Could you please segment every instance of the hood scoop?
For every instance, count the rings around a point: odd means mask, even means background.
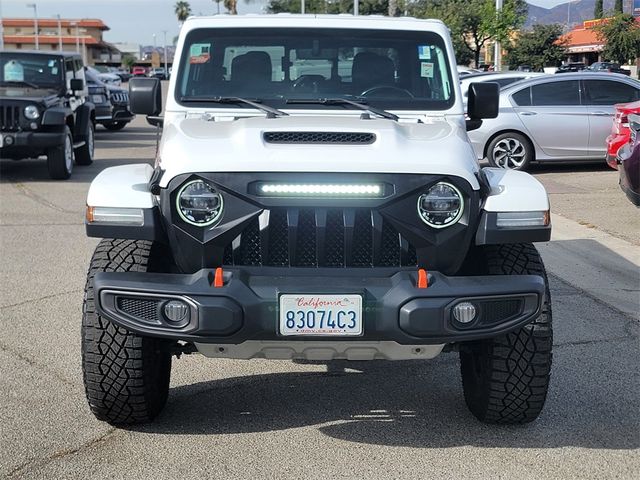
[[[337,144],[360,145],[368,145],[376,142],[376,134],[367,132],[339,132],[317,131],[275,131],[273,132],[264,132],[263,135],[264,142],[272,144]]]

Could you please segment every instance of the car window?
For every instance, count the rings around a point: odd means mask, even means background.
[[[531,88],[527,87],[517,92],[512,95],[512,99],[516,105],[521,106],[531,106]]]
[[[524,79],[524,77],[514,77],[510,78],[505,78],[494,80],[490,80],[493,82],[498,83],[501,88],[503,87]]]
[[[531,101],[533,106],[557,106],[561,105],[565,106],[580,105],[579,84],[578,80],[550,82],[531,86]]]
[[[619,103],[626,103],[633,102],[640,99],[640,90],[626,83],[608,80],[585,80],[586,102],[589,105],[613,105]]]

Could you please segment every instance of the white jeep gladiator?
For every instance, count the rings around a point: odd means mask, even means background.
[[[238,359],[374,360],[427,360],[445,351],[459,352],[465,400],[471,412],[481,421],[492,423],[525,423],[536,419],[543,407],[550,377],[552,337],[550,294],[543,264],[532,242],[550,240],[549,199],[540,183],[524,172],[479,167],[466,132],[498,114],[498,86],[494,83],[471,84],[466,117],[451,41],[446,25],[438,21],[373,17],[275,15],[191,18],[182,26],[163,116],[159,79],[138,79],[130,81],[131,107],[163,131],[154,168],[144,163],[108,168],[95,178],[88,193],[86,227],[88,236],[102,238],[91,261],[84,300],[82,331],[83,371],[89,405],[96,417],[115,425],[150,421],[159,414],[167,400],[172,356],[198,352],[208,357]]]

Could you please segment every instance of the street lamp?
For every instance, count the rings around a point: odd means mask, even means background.
[[[39,50],[38,28],[38,26],[37,5],[34,3],[26,4],[27,8],[33,8],[34,12],[34,24],[35,36],[34,34],[35,40],[35,50]]]
[[[353,5],[353,14],[354,16],[358,16],[359,14],[359,0],[354,0]]]
[[[497,38],[495,42],[494,61],[494,71],[501,71],[501,55],[502,51],[500,42]],[[496,16],[499,16],[503,7],[503,0],[496,0]]]
[[[59,51],[63,51],[62,37],[62,33],[61,20],[60,14],[57,14],[56,17],[57,17],[58,31],[58,35]]]
[[[164,62],[165,76],[168,76],[167,56],[167,43],[166,38],[167,34],[167,30],[163,30],[164,38],[164,44],[163,48],[164,58]]]

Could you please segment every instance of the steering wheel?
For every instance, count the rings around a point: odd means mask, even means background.
[[[324,76],[320,75],[302,75],[293,82],[292,87],[293,90],[301,90],[316,93],[320,90],[320,86],[326,82]]]
[[[413,94],[409,91],[403,88],[393,86],[385,85],[375,86],[365,90],[359,96],[366,97],[377,97],[386,96],[405,97],[411,99],[415,98]]]

